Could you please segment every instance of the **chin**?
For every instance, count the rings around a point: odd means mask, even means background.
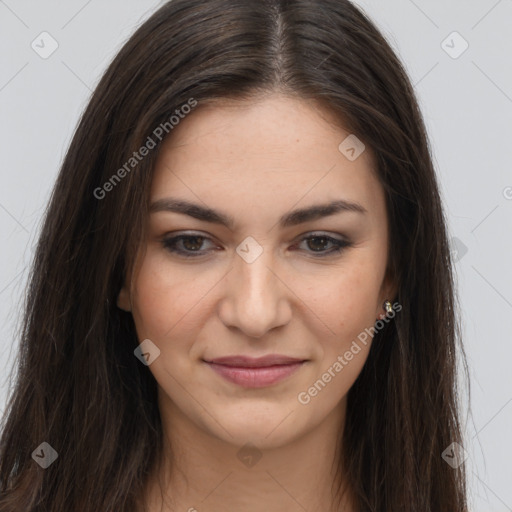
[[[236,446],[243,446],[249,442],[262,449],[271,449],[283,446],[301,437],[306,430],[306,426],[302,426],[299,418],[295,417],[292,409],[277,405],[274,410],[267,405],[260,408],[254,405],[248,410],[239,407],[235,414],[231,415],[224,413],[216,417],[222,418],[221,427],[215,423],[214,427],[216,436],[227,442]]]

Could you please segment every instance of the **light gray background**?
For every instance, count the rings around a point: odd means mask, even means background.
[[[479,512],[512,511],[512,381],[510,363],[512,356],[512,174],[510,153],[512,144],[512,0],[445,1],[441,0],[358,0],[358,4],[376,21],[404,62],[417,91],[432,142],[450,229],[458,255],[457,272],[466,346],[471,371],[472,413],[466,423],[467,439],[464,446],[468,455],[472,509]],[[19,316],[19,306],[42,215],[55,178],[80,113],[104,69],[133,30],[161,4],[153,0],[67,0],[0,0],[0,244],[0,321],[2,325],[0,375],[0,412],[4,411],[8,390],[7,375],[14,361],[17,344],[15,329]],[[42,59],[30,46],[44,30],[50,33],[60,46],[48,59]],[[465,40],[470,47],[460,56]],[[462,38],[449,35],[456,30]]]

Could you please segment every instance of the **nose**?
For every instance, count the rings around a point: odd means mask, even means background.
[[[277,327],[286,325],[291,319],[292,309],[290,301],[293,294],[286,285],[283,278],[276,269],[275,262],[270,251],[265,248],[262,253],[256,260],[249,263],[236,254],[233,262],[234,267],[227,275],[224,282],[224,292],[218,308],[218,314],[222,322],[228,327],[240,329],[245,335],[255,338],[261,338],[269,331]]]

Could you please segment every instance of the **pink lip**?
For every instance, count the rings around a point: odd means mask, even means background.
[[[233,356],[213,359],[212,361],[205,361],[212,369],[227,380],[244,387],[253,388],[258,388],[268,386],[278,382],[289,376],[299,369],[305,361],[299,359],[278,355],[270,355],[259,358],[253,358],[242,356]]]

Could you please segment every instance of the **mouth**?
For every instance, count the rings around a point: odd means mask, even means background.
[[[285,379],[298,371],[307,360],[300,359],[279,355],[271,355],[258,358],[252,358],[244,356],[233,356],[218,358],[209,361],[203,360],[213,370],[219,375],[228,381],[246,388],[259,388],[272,385]]]

